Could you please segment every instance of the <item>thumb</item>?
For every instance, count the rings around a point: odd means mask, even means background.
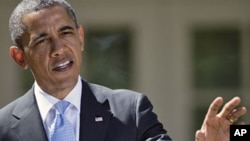
[[[194,141],[206,141],[205,137],[205,133],[200,130],[197,130],[195,135],[195,139],[197,139]]]

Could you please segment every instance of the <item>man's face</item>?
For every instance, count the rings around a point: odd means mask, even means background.
[[[51,94],[56,93],[60,91],[65,91],[69,92],[75,85],[77,81],[80,71],[82,56],[81,54],[83,50],[84,35],[82,27],[77,28],[73,21],[62,7],[58,6],[54,6],[50,8],[46,8],[39,11],[30,13],[24,16],[23,21],[26,26],[27,26],[27,30],[20,40],[23,46],[23,58],[28,66],[30,67],[35,78],[41,88],[47,92]]]

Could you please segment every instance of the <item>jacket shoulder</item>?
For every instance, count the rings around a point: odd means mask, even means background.
[[[95,96],[96,97],[104,97],[108,99],[108,100],[115,101],[127,101],[127,102],[132,100],[132,101],[142,97],[147,97],[142,93],[127,89],[112,89],[105,86],[90,83],[90,88]]]
[[[6,124],[6,121],[9,121],[11,116],[12,116],[13,111],[19,106],[20,103],[22,105],[26,103],[24,102],[26,98],[26,102],[29,98],[31,102],[32,100],[30,98],[30,94],[32,91],[30,90],[22,96],[16,99],[8,104],[2,108],[0,109],[0,129],[2,129],[1,126],[4,124]]]

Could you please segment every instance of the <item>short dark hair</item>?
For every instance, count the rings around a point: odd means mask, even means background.
[[[21,36],[22,36],[26,29],[26,27],[23,22],[22,20],[25,15],[30,13],[33,12],[38,11],[45,8],[51,7],[57,5],[61,6],[65,9],[67,13],[74,22],[77,28],[78,26],[77,19],[74,10],[69,3],[64,0],[22,0],[17,6],[14,10],[10,17],[9,24],[9,28],[12,42],[18,47],[21,48],[23,48],[20,39],[21,41]]]

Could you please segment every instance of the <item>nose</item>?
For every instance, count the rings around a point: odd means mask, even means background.
[[[60,56],[63,52],[64,48],[64,46],[61,40],[60,42],[60,39],[53,39],[51,49],[51,56],[54,57]]]

